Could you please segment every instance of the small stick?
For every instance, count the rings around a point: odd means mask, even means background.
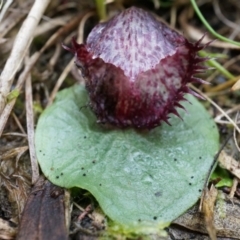
[[[35,1],[26,19],[23,23],[16,37],[10,56],[7,61],[0,77],[0,116],[6,104],[6,98],[11,89],[12,83],[16,73],[21,65],[24,58],[28,50],[29,46],[32,41],[32,37],[35,29],[39,22],[44,12],[50,1],[51,0],[35,0]]]
[[[17,7],[16,11],[9,11],[9,14],[3,19],[2,20],[0,26],[0,39],[4,38],[21,20],[26,16],[29,11],[31,7],[32,3],[31,1],[25,1]]]
[[[233,134],[235,145],[239,152],[240,152],[240,148],[238,144],[236,133],[236,129],[234,128]],[[237,112],[235,120],[236,125],[237,123],[239,112]]]
[[[39,177],[39,168],[38,166],[36,154],[34,141],[35,137],[34,130],[34,116],[33,107],[32,90],[31,75],[29,75],[26,80],[25,87],[26,112],[27,126],[28,140],[29,150],[31,163],[32,173],[32,184],[35,184],[37,181]]]
[[[218,159],[225,146],[226,146],[229,140],[231,139],[232,135],[231,133],[224,142],[215,156],[207,175],[203,189],[204,190],[201,196],[199,207],[199,212],[203,211],[202,210],[202,208],[204,197],[205,191],[208,187],[208,183],[212,173],[214,170],[218,162]]]
[[[59,36],[66,34],[68,32],[74,28],[81,20],[85,14],[86,13],[82,13],[80,14],[74,18],[68,23],[57,31],[52,35],[41,49],[39,52],[42,53],[56,42],[59,38]]]
[[[68,64],[65,68],[64,70],[58,79],[51,94],[49,99],[48,104],[47,106],[51,105],[56,96],[57,93],[63,82],[74,65],[74,59],[76,58],[73,58]],[[77,41],[80,43],[84,42],[83,41],[84,36],[83,35],[84,31],[84,27],[86,22],[88,19],[89,18],[94,15],[94,12],[90,11],[91,12],[86,13],[83,17],[80,23],[78,30],[78,37]]]
[[[36,62],[39,56],[36,54],[34,54],[27,63],[23,71],[19,77],[15,89],[19,91],[21,90],[25,80],[27,77],[32,68]],[[2,134],[9,117],[10,114],[15,104],[17,98],[13,98],[9,103],[7,103],[2,113],[1,115],[0,113],[0,138]]]
[[[51,94],[50,95],[49,100],[47,106],[50,106],[55,98],[57,93],[63,82],[74,65],[74,59],[72,59],[67,65],[62,73],[58,79]]]
[[[229,198],[232,199],[233,199],[236,192],[239,181],[237,177],[234,177],[232,186],[231,187],[230,193],[229,194]]]
[[[190,85],[192,89],[198,93],[202,96],[216,108],[221,112],[224,117],[226,117],[227,120],[234,126],[238,133],[240,133],[240,129],[231,117],[216,103],[212,100],[205,94],[195,87],[196,86]]]
[[[40,57],[43,52],[55,43],[58,38],[62,35],[68,32],[75,27],[83,16],[81,13],[80,15],[75,18],[69,22],[66,26],[64,26],[61,28],[54,34],[52,36],[39,51],[34,53],[30,58],[27,65],[25,66],[24,70],[19,77],[18,80],[15,90],[16,89],[20,91],[21,90],[25,80],[33,67],[36,63]],[[12,102],[7,103],[1,114],[1,110],[0,113],[0,136],[1,136],[4,129],[7,121],[16,101],[16,98],[11,101]],[[1,85],[1,77],[0,79],[0,87]]]
[[[80,222],[90,213],[93,211],[92,205],[91,204],[87,206],[84,210],[78,217],[77,221]]]
[[[12,115],[18,127],[22,133],[22,134],[27,135],[21,123],[18,118],[14,112],[12,112]]]

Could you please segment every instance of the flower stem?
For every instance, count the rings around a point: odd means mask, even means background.
[[[100,20],[101,21],[107,20],[106,19],[107,17],[106,12],[106,8],[105,1],[103,0],[95,0],[97,10]]]

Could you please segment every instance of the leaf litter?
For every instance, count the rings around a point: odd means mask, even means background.
[[[40,34],[34,38],[32,44],[27,46],[30,55],[21,62],[19,58],[13,60],[20,64],[18,69],[11,65],[10,73],[16,73],[8,89],[4,94],[9,95],[9,89],[19,91],[20,95],[4,105],[4,110],[0,115],[0,124],[1,178],[0,183],[1,189],[0,193],[1,207],[1,226],[5,226],[7,230],[4,235],[4,239],[13,239],[16,232],[16,227],[19,223],[19,218],[30,192],[32,175],[29,152],[25,153],[28,143],[27,138],[26,117],[24,93],[27,89],[24,84],[30,73],[32,77],[32,89],[33,107],[37,105],[45,108],[49,101],[50,92],[52,92],[57,81],[71,57],[63,52],[59,48],[61,41],[68,45],[72,36],[76,36],[77,26],[86,12],[91,10],[94,5],[94,1],[81,1],[81,3],[74,1],[51,1],[41,21],[43,23],[59,16],[67,16],[70,12],[76,14],[69,22],[67,17],[63,19],[66,23],[51,29],[41,28]],[[229,80],[217,71],[205,73],[202,77],[212,82],[212,86],[198,86],[198,88],[213,100],[231,119],[235,119],[235,115],[239,109],[239,91],[232,92],[231,86],[238,81],[240,75],[238,50],[234,50],[230,45],[218,46],[214,44],[206,50],[210,52],[225,53],[229,59],[220,58],[216,60],[237,78]],[[173,27],[178,29],[182,32],[187,33],[190,40],[194,40],[195,35],[192,31],[203,33],[207,31],[194,13],[187,1],[178,1],[172,6],[170,2],[167,8],[164,1],[154,1],[154,5],[150,0],[141,4],[136,1],[120,1],[116,5],[114,0],[108,2],[109,14],[123,6],[140,5],[164,17],[166,21],[171,22]],[[15,37],[23,20],[33,5],[33,1],[23,1],[19,0],[13,2],[7,10],[1,22],[1,33],[0,49],[2,58],[0,62],[2,71],[13,47]],[[240,41],[238,29],[232,29],[223,21],[222,16],[214,12],[213,6],[210,2],[199,1],[200,9],[211,25],[225,36]],[[205,101],[204,103],[218,125],[222,141],[233,131],[232,122],[221,113]],[[238,22],[240,8],[237,0],[232,0],[227,2],[214,1],[220,8],[223,15],[227,18],[236,23]],[[78,193],[72,200],[84,207],[90,204],[97,204],[88,193],[83,192],[80,199]],[[229,142],[224,150],[238,162],[239,153],[233,140]],[[68,75],[64,82],[58,85],[57,89],[71,86],[75,81],[72,76],[76,75],[72,69],[72,75]],[[97,20],[92,18],[86,24],[84,32],[86,36]],[[87,233],[93,233],[94,225],[88,224],[95,221],[86,220],[89,216],[85,216],[86,222],[81,225],[91,230]],[[81,214],[74,206],[72,212],[71,230],[75,229],[74,224],[74,216]],[[181,25],[180,14],[187,9],[191,14],[184,14],[186,25]],[[71,235],[71,237],[83,234],[85,228],[78,229],[77,233]],[[34,112],[34,123],[36,123],[40,113]],[[237,201],[238,186],[233,201]],[[237,220],[233,220],[233,224],[239,226]],[[226,231],[226,236],[233,237],[230,233]],[[239,143],[239,136],[237,132],[236,138]],[[238,125],[238,117],[234,122]],[[54,59],[54,53],[59,57]],[[4,80],[0,79],[0,86]],[[226,198],[222,202],[229,202]],[[220,193],[225,189],[219,189]],[[158,10],[153,7],[160,7]],[[209,35],[211,39],[215,38]],[[220,84],[221,88],[217,89]]]

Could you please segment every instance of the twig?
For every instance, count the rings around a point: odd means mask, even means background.
[[[93,211],[92,205],[90,203],[78,217],[77,221],[80,222],[90,213]]]
[[[239,33],[240,29],[239,25],[233,22],[228,19],[223,15],[219,5],[219,0],[214,0],[213,3],[213,5],[214,11],[216,15],[224,24],[230,28],[235,29],[236,29]]]
[[[233,199],[236,192],[239,181],[237,177],[234,177],[233,179],[233,183],[230,190],[229,197],[231,199]]]
[[[16,168],[18,168],[18,164],[21,157],[29,148],[28,146],[24,146],[20,148],[19,151],[19,152],[16,157],[16,165],[15,163]]]
[[[196,0],[190,0],[191,3],[196,13],[204,25],[212,35],[223,41],[234,44],[234,45],[239,46],[240,46],[240,42],[234,41],[227,38],[217,33],[208,23],[202,14],[197,5],[195,1]]]
[[[218,159],[224,151],[223,150],[231,138],[232,136],[232,134],[231,134],[228,136],[227,137],[222,145],[215,156],[214,155],[214,159],[209,170],[208,171],[206,179],[204,185],[203,190],[207,189],[208,187],[208,185],[211,175],[213,172],[218,163]],[[203,203],[204,193],[206,191],[203,191],[200,201],[199,208],[200,213],[202,211],[202,207]]]
[[[54,18],[51,19],[39,25],[36,29],[34,33],[34,37],[38,36],[45,33],[46,32],[50,31],[60,26],[62,26],[66,25],[69,20],[73,18],[73,16],[72,14],[68,14],[68,15],[61,16]]]
[[[240,153],[240,149],[237,141],[236,133],[236,130],[234,127],[233,136],[234,140],[236,148],[237,148]],[[238,115],[239,117],[239,112],[238,111],[235,118],[235,122],[237,125]]]
[[[10,133],[5,133],[1,136],[15,136],[20,137],[27,138],[27,134],[20,133],[16,132],[8,132]]]
[[[1,23],[0,26],[0,39],[5,37],[9,31],[11,31],[14,27],[15,26],[26,16],[29,11],[31,7],[32,3],[31,1],[26,1],[19,5],[18,7],[18,11],[14,11],[10,12],[9,13],[4,19]]]
[[[26,65],[24,69],[24,70],[19,77],[17,84],[15,89],[19,91],[21,90],[25,80],[27,77],[32,68],[35,64],[39,56],[38,54],[34,54],[30,59]],[[0,116],[0,136],[2,135],[3,131],[8,120],[10,114],[16,101],[16,97],[6,104],[6,105],[1,115]]]
[[[219,120],[215,118],[215,122],[219,124],[226,124],[227,125],[231,123],[228,121],[223,120]],[[240,124],[240,122],[237,122],[237,124]]]
[[[0,22],[1,22],[6,12],[10,6],[12,4],[13,0],[7,0],[2,9],[2,5],[3,3],[1,0],[1,4],[0,9],[1,10],[0,13]]]
[[[19,129],[21,130],[22,134],[26,135],[26,133],[22,125],[14,112],[13,111],[12,115]]]
[[[18,81],[15,89],[19,90],[20,91],[21,90],[23,85],[31,70],[43,52],[55,43],[58,38],[62,35],[66,33],[76,26],[76,25],[83,16],[81,13],[80,15],[75,18],[71,21],[65,26],[61,28],[54,34],[52,36],[45,44],[40,50],[39,52],[35,52],[30,58],[30,59],[26,65],[23,72],[21,74],[18,79]],[[0,137],[1,137],[7,121],[11,112],[16,101],[16,98],[8,102],[3,111],[0,115]],[[1,86],[1,81],[0,84]]]
[[[229,115],[235,112],[240,110],[240,105],[237,105],[232,108],[226,111],[224,112]],[[224,114],[221,114],[216,117],[215,118],[216,121],[220,121],[221,118],[224,117]]]
[[[64,26],[61,28],[51,36],[39,52],[42,53],[56,42],[59,38],[59,36],[66,34],[68,32],[76,26],[86,13],[82,13],[77,16]]]
[[[184,32],[184,34],[186,34],[193,40],[197,41],[207,32],[203,32],[189,24],[187,21],[187,15],[188,13],[186,8],[185,10],[183,10],[179,17],[179,22]],[[226,49],[240,49],[240,46],[236,46],[236,45],[231,43],[225,42],[218,40],[216,40],[210,44],[212,45],[210,46],[214,47]],[[203,45],[208,43],[212,41],[213,39],[208,37],[206,34],[204,38],[201,42]]]
[[[58,79],[57,82],[54,87],[53,91],[51,92],[47,106],[51,105],[56,96],[57,93],[63,82],[71,70],[74,65],[74,59],[72,59],[65,68],[64,70]]]
[[[176,5],[174,5],[171,7],[170,16],[170,26],[173,28],[177,27],[176,26],[177,13],[177,9]]]
[[[238,132],[239,133],[240,133],[240,129],[239,128],[234,121],[234,120],[230,118],[228,114],[217,104],[212,100],[205,94],[198,89],[192,85],[191,84],[191,88],[195,91],[201,95],[208,101],[224,115],[222,116],[225,116],[231,124],[235,127]]]
[[[208,101],[220,111],[223,115],[224,116],[228,119],[229,123],[231,123],[235,128],[238,132],[239,133],[240,133],[240,129],[239,128],[236,124],[223,109],[213,101],[205,95],[203,95]]]
[[[74,57],[68,64],[65,68],[64,70],[58,79],[56,84],[55,85],[53,90],[50,95],[49,99],[48,106],[51,105],[56,96],[57,93],[63,82],[71,70],[74,64]],[[94,12],[91,11],[91,12],[86,13],[84,17],[82,19],[79,26],[78,33],[78,37],[77,42],[82,43],[84,38],[84,27],[86,22],[90,17],[94,15]]]
[[[236,105],[236,106],[224,112],[227,114],[228,115],[229,115],[235,112],[240,110],[240,105]],[[222,117],[226,116],[223,114],[221,114],[215,117],[215,121],[220,122]],[[222,119],[222,122],[230,123],[229,122],[223,121]],[[238,121],[237,124],[239,124]]]
[[[60,44],[56,45],[54,53],[49,61],[49,65],[50,69],[53,69],[55,65],[59,59],[60,54],[62,49],[60,45],[58,45]]]
[[[11,88],[13,80],[15,75],[22,63],[24,56],[25,56],[31,42],[33,33],[41,18],[46,8],[50,1],[51,0],[36,0],[28,15],[26,19],[22,25],[16,37],[10,56],[7,61],[1,75],[0,80],[0,116],[3,111],[4,107],[6,103],[6,98]]]
[[[65,216],[65,224],[67,229],[70,229],[71,220],[72,212],[72,207],[73,205],[71,203],[71,195],[69,190],[65,189],[64,192],[64,200]]]
[[[32,90],[31,75],[29,75],[26,80],[25,87],[25,91],[26,111],[27,127],[28,141],[30,157],[31,162],[32,174],[32,184],[35,184],[37,181],[39,177],[39,169],[38,165],[37,160],[35,149],[34,139],[35,134],[34,133],[34,116],[33,107]]]

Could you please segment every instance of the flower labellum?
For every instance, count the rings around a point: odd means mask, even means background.
[[[73,49],[69,49],[76,55],[76,64],[82,71],[83,76],[85,77],[86,87],[89,93],[91,106],[96,115],[99,122],[124,127],[145,128],[150,129],[160,125],[162,121],[168,122],[169,114],[172,113],[178,116],[177,107],[182,107],[179,102],[183,100],[186,93],[191,93],[197,96],[198,94],[190,90],[187,86],[188,83],[195,82],[203,83],[204,81],[193,76],[193,75],[202,71],[206,68],[198,64],[206,60],[197,56],[197,52],[203,48],[200,44],[202,39],[194,44],[187,41],[184,37],[161,22],[157,21],[151,14],[141,9],[132,6],[111,19],[107,22],[99,24],[92,30],[87,39],[86,44],[79,44],[73,39]]]

